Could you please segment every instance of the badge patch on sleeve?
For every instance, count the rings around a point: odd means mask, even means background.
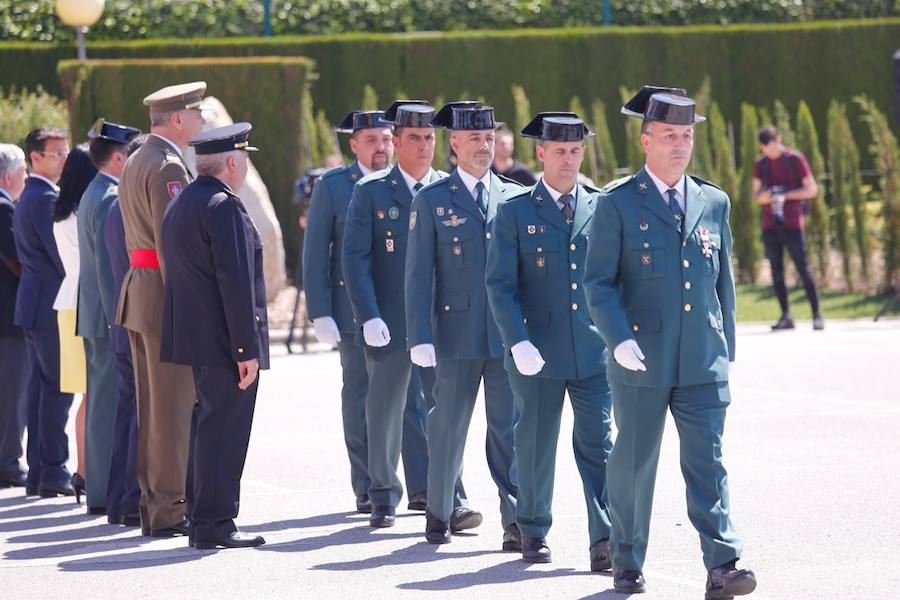
[[[417,220],[417,211],[411,211],[409,219],[409,229],[412,230],[415,228]]]
[[[181,192],[183,188],[182,182],[174,181],[170,182],[166,182],[167,190],[170,199],[174,199]]]

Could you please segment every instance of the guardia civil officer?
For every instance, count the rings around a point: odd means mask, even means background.
[[[543,165],[543,176],[536,184],[499,206],[488,252],[486,279],[488,298],[507,352],[505,362],[519,415],[515,428],[516,464],[519,484],[517,523],[522,535],[522,558],[528,562],[550,563],[551,553],[546,538],[552,522],[551,508],[557,443],[564,397],[567,391],[574,411],[573,445],[587,505],[591,571],[610,569],[608,547],[610,530],[605,463],[611,448],[610,390],[606,379],[607,353],[599,332],[591,321],[584,296],[583,283],[588,230],[596,204],[597,191],[577,184],[577,178],[584,155],[584,141],[594,135],[576,114],[565,112],[539,113],[521,132],[524,137],[537,139],[536,156]]]
[[[261,241],[255,226],[235,190],[242,188],[249,166],[248,153],[257,149],[249,145],[250,123],[239,123],[207,131],[189,140],[197,155],[198,177],[170,204],[162,221],[162,251],[166,264],[161,353],[160,360],[192,368],[197,397],[191,443],[192,493],[188,498],[191,546],[197,549],[258,546],[264,543],[263,537],[240,533],[234,524],[240,500],[240,483],[250,435],[258,384],[258,371],[269,367],[266,299]]]
[[[450,143],[460,163],[449,177],[424,187],[415,197],[410,217],[405,290],[408,345],[413,363],[422,367],[436,366],[436,380],[433,391],[435,404],[428,415],[428,511],[426,515],[426,539],[432,543],[449,543],[450,533],[479,526],[482,515],[474,511],[454,520],[454,484],[460,474],[466,437],[479,385],[484,381],[486,414],[488,422],[487,447],[488,466],[499,491],[504,550],[521,550],[520,534],[515,523],[516,486],[512,432],[514,420],[512,394],[502,360],[503,349],[495,320],[488,306],[484,283],[487,250],[490,244],[492,223],[499,205],[521,190],[520,186],[489,171],[493,156],[495,122],[492,108],[469,102],[446,104],[435,116],[431,124],[450,130]]]
[[[111,522],[120,523],[123,515],[107,504],[118,401],[116,363],[110,349],[109,318],[115,311],[114,280],[105,238],[105,223],[111,203],[118,197],[118,184],[126,161],[129,142],[140,134],[140,130],[101,119],[96,122],[88,133],[90,158],[98,172],[83,194],[78,209],[78,245],[80,264],[78,291],[76,334],[84,339],[87,368],[88,399],[85,428],[86,469],[90,476],[86,478],[87,507],[91,508],[106,507]]]
[[[616,360],[607,366],[618,433],[608,464],[609,494],[613,528],[610,543],[615,589],[628,594],[645,590],[642,570],[646,552],[656,470],[667,410],[671,412],[679,432],[682,470],[687,489],[688,515],[699,534],[708,577],[706,599],[718,599],[751,593],[757,584],[753,572],[735,567],[741,553],[741,542],[731,522],[727,479],[721,456],[723,427],[729,399],[728,364],[735,359],[735,293],[731,265],[732,238],[729,224],[730,198],[716,186],[684,173],[692,154],[694,124],[706,120],[695,113],[695,104],[682,89],[645,87],[621,109],[624,114],[643,119],[641,138],[647,164],[638,173],[609,184],[600,200],[591,225],[584,287],[591,315]]]
[[[361,324],[356,322],[347,292],[342,263],[342,243],[353,186],[365,176],[388,167],[394,152],[390,123],[385,121],[383,111],[357,111],[349,112],[335,130],[339,133],[350,134],[350,148],[357,160],[350,165],[331,169],[322,175],[315,187],[308,212],[303,255],[303,279],[309,319],[313,321],[315,334],[319,342],[338,345],[342,370],[342,416],[345,442],[350,462],[351,483],[356,499],[357,512],[372,513],[372,504],[368,496],[369,486],[366,411],[368,380],[365,352],[362,345],[356,343],[356,333]],[[408,489],[423,493],[426,487],[427,457],[420,452],[409,452],[405,448],[402,454]],[[407,439],[422,438],[424,434],[422,423],[404,421],[404,435]],[[410,509],[425,510],[424,501],[421,496],[410,500]]]
[[[151,130],[145,144],[127,159],[119,186],[119,199],[131,265],[123,281],[116,311],[116,323],[128,330],[134,368],[138,417],[138,478],[141,491],[140,509],[142,534],[157,537],[186,536],[188,529],[185,514],[186,481],[192,411],[196,400],[190,368],[160,362],[160,331],[162,319],[164,262],[158,252],[161,222],[167,206],[193,178],[184,163],[183,152],[191,138],[203,131],[204,121],[200,106],[206,87],[205,81],[166,86],[143,99],[149,111]]]
[[[431,168],[434,153],[435,137],[431,120],[436,110],[424,101],[399,101],[385,111],[384,119],[393,125],[393,144],[399,160],[395,167],[365,177],[355,186],[349,209],[343,243],[343,265],[346,285],[357,323],[362,324],[356,339],[365,345],[369,384],[366,403],[368,451],[369,496],[374,508],[369,522],[376,527],[392,526],[403,489],[396,474],[401,448],[420,460],[428,457],[424,431],[426,411],[419,366],[413,369],[406,346],[406,327],[404,305],[404,273],[410,208],[415,194],[424,186],[448,175]],[[426,503],[426,490],[411,488],[417,481],[407,481],[407,494],[411,502]],[[463,501],[458,494],[454,506],[461,506]]]

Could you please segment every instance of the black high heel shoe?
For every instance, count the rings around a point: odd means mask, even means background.
[[[71,480],[71,484],[73,489],[74,489],[76,501],[80,506],[81,502],[81,497],[85,492],[85,479],[77,472],[72,475]]]

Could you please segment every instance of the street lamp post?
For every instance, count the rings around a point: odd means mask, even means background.
[[[67,25],[72,26],[76,30],[79,60],[86,60],[86,53],[85,34],[87,27],[95,24],[102,14],[104,8],[105,0],[56,0],[56,12],[62,22]]]

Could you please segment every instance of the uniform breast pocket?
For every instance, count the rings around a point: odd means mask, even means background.
[[[558,240],[537,238],[528,238],[520,242],[522,260],[526,271],[536,278],[555,278],[559,272],[561,259]]]
[[[721,235],[717,233],[710,233],[706,234],[707,240],[699,239],[698,241],[703,258],[704,266],[704,274],[709,277],[717,277],[719,272],[720,263]]]
[[[383,225],[379,223],[376,227],[375,236],[375,251],[389,259],[399,257],[400,261],[405,254],[408,232],[408,228],[398,225],[399,221],[388,223]]]
[[[665,253],[665,240],[663,236],[657,233],[643,232],[626,239],[629,258],[643,278],[655,278],[664,276],[666,272]]]
[[[455,268],[465,268],[467,261],[472,261],[473,257],[469,256],[474,252],[473,244],[475,240],[475,234],[474,230],[470,228],[454,227],[444,227],[439,233],[439,250],[444,259],[449,266]]]

